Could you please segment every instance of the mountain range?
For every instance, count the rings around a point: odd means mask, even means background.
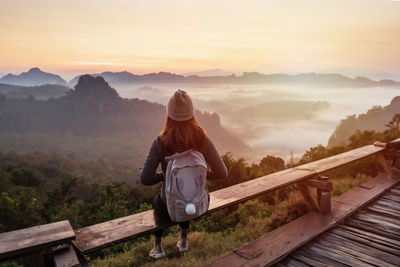
[[[266,84],[271,83],[280,84],[300,84],[322,86],[353,87],[382,86],[400,86],[400,83],[392,80],[384,80],[376,81],[363,77],[359,76],[353,79],[340,74],[333,73],[329,74],[307,73],[292,75],[280,73],[274,74],[264,74],[256,72],[245,72],[241,75],[238,76],[234,74],[226,76],[212,76],[206,77],[195,75],[185,76],[167,72],[163,72],[140,75],[133,74],[125,71],[123,72],[105,72],[98,74],[92,74],[95,76],[102,76],[106,81],[115,86],[120,85],[155,83],[161,83],[204,84]],[[73,86],[79,78],[79,75],[70,81],[68,85]]]
[[[28,86],[34,86],[48,84],[55,84],[66,85],[67,83],[60,75],[54,74],[41,71],[40,69],[35,67],[36,68],[31,68],[28,72],[24,72],[18,75],[15,75],[10,73],[4,76],[0,79],[0,83],[11,84],[15,85]]]
[[[0,98],[0,134],[11,136],[25,135],[16,144],[26,143],[29,148],[33,145],[27,141],[26,135],[32,135],[39,136],[38,140],[44,144],[53,143],[58,140],[55,150],[59,152],[63,149],[68,151],[69,147],[76,147],[86,152],[83,147],[97,139],[104,146],[101,140],[114,140],[112,145],[106,145],[110,148],[104,151],[109,155],[117,148],[113,145],[118,142],[125,151],[128,144],[132,144],[130,151],[138,151],[138,146],[147,145],[161,130],[165,121],[165,106],[157,103],[152,103],[145,100],[121,98],[115,89],[111,87],[102,77],[95,77],[88,75],[82,75],[74,89],[69,91],[66,95],[57,99],[39,100],[33,98],[15,99]],[[236,136],[221,125],[219,117],[216,113],[209,113],[196,110],[196,117],[220,151],[225,152],[229,151],[241,155],[252,152],[250,148]],[[74,143],[68,144],[61,140],[71,140],[74,136]],[[98,142],[95,146],[99,146]]]
[[[256,83],[263,84],[273,83],[280,84],[299,84],[321,86],[354,87],[381,86],[400,86],[400,82],[385,79],[377,81],[359,76],[355,78],[351,78],[337,73],[320,74],[316,73],[304,73],[292,75],[282,73],[270,74],[264,74],[256,72],[245,72],[240,75],[231,74],[231,75],[214,75],[219,73],[223,74],[223,72],[217,70],[213,70],[209,73],[215,76],[186,75],[186,76],[173,73],[165,72],[152,73],[140,75],[131,73],[126,71],[120,72],[104,72],[96,74],[92,74],[92,76],[101,76],[110,84],[114,86],[136,84],[172,83],[176,84],[180,83],[185,84],[252,84]],[[66,81],[58,75],[41,71],[39,68],[33,68],[26,72],[19,74],[21,75],[8,74],[0,79],[0,83],[29,86],[48,84],[54,84],[67,85]],[[67,83],[72,87],[76,85],[81,75],[78,75]]]

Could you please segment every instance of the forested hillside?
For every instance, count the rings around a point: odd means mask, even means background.
[[[342,120],[336,128],[334,132],[331,136],[327,145],[331,147],[342,142],[346,142],[351,135],[357,130],[363,131],[366,130],[370,130],[381,131],[385,129],[385,125],[390,121],[393,115],[400,112],[400,96],[396,96],[398,97],[393,98],[390,104],[384,107],[380,106],[373,107],[365,113],[358,115],[352,115]]]
[[[25,86],[6,84],[0,83],[0,98],[6,97],[7,98],[24,98],[33,97],[37,99],[45,100],[51,98],[56,98],[60,97],[65,96],[67,92],[72,89],[63,85],[49,84],[37,86]]]
[[[113,177],[131,173],[129,166],[114,166],[106,160],[92,161],[54,154],[39,153],[39,152],[23,154],[9,152],[0,154],[0,232],[67,219],[76,228],[101,222],[149,209],[152,198],[160,188],[159,185],[147,187],[138,184],[131,186],[113,181]],[[151,245],[149,237],[139,238],[89,255],[89,260],[96,266],[136,266],[141,265],[200,266],[212,257],[220,255],[264,234],[306,213],[308,209],[294,186],[290,186],[283,189],[269,193],[253,201],[216,212],[197,220],[192,224],[189,239],[191,250],[183,256],[179,254],[172,254],[165,260],[154,263],[148,255]],[[341,144],[330,148],[320,145],[310,148],[297,163],[285,164],[281,158],[267,155],[257,163],[249,164],[242,158],[234,158],[230,152],[222,156],[229,173],[227,179],[208,181],[208,189],[212,191],[294,166],[321,159],[369,144],[376,140],[387,141],[399,138],[400,134],[394,126],[400,117],[398,113],[391,121],[385,131],[381,132],[370,131],[358,132],[351,136],[347,145]],[[381,167],[374,158],[369,158],[330,172],[327,174],[334,183],[333,196],[338,195],[382,171]],[[165,248],[168,252],[176,249],[176,230],[171,228],[166,231]],[[108,181],[100,182],[91,179],[103,174],[110,177]],[[27,258],[18,260],[22,265],[38,259]]]
[[[136,172],[143,162],[150,144],[161,130],[165,120],[165,106],[159,104],[137,99],[124,99],[100,77],[86,75],[81,77],[74,90],[69,91],[67,95],[58,99],[38,100],[33,98],[19,99],[12,99],[0,98],[0,151],[13,150],[17,152],[24,152],[37,151],[70,155],[85,159],[109,159],[117,164],[129,162]],[[221,152],[231,151],[232,153],[242,155],[251,151],[249,147],[233,134],[229,132],[221,125],[217,114],[203,112],[196,110],[196,117],[205,128],[208,134]],[[112,177],[117,180],[121,177]],[[131,182],[127,180],[122,181]]]

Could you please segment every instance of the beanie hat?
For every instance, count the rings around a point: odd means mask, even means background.
[[[166,108],[168,117],[176,121],[183,121],[191,119],[194,115],[194,110],[192,101],[190,97],[185,91],[178,89],[171,98],[170,98]]]

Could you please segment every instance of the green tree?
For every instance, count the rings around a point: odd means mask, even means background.
[[[283,159],[279,157],[275,157],[269,155],[261,159],[260,164],[259,164],[262,171],[264,175],[265,175],[279,171],[284,170],[285,168],[285,163]]]

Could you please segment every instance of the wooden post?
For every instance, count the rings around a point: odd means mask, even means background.
[[[318,190],[320,191],[319,200],[320,213],[323,214],[329,213],[331,209],[331,199],[332,183],[327,180],[330,179],[326,176],[319,176],[318,179],[330,185],[324,188],[326,190],[321,190],[319,187]]]
[[[379,163],[380,163],[386,172],[390,172],[391,170],[385,157],[382,153],[380,153],[376,155],[377,158]]]
[[[76,267],[81,266],[77,256],[74,249],[72,245],[66,243],[53,247],[52,249],[54,264],[55,267]]]
[[[309,209],[314,212],[318,212],[319,210],[312,197],[308,189],[307,185],[300,183],[297,184],[299,190],[301,193]]]
[[[329,213],[331,208],[331,199],[332,183],[327,180],[330,179],[326,176],[316,176],[318,177],[311,178],[297,183],[299,189],[307,205],[310,210],[324,214]],[[317,205],[314,201],[309,193],[308,186],[313,187],[317,189]]]

